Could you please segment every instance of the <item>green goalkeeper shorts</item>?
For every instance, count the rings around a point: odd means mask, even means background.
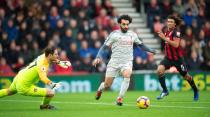
[[[22,83],[18,81],[18,77],[22,77],[19,75],[15,77],[12,83],[9,88],[11,92],[12,91],[14,93],[18,93],[22,95],[29,96],[45,97],[47,94],[47,90],[46,88],[42,88],[38,87],[33,84],[29,85],[31,84],[27,84],[27,85]]]

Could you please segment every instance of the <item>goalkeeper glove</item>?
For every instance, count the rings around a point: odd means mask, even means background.
[[[60,61],[57,63],[60,67],[65,68],[66,68],[66,69],[71,66],[71,65],[70,61]]]
[[[59,83],[50,82],[52,83],[48,84],[48,85],[50,88],[51,89],[58,89],[61,85],[60,81]]]

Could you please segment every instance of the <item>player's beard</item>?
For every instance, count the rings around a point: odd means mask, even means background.
[[[120,27],[122,32],[125,33],[128,31],[128,28],[124,28]]]

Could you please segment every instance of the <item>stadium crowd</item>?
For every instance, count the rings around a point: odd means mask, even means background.
[[[55,73],[70,73],[73,71],[85,71],[90,72],[92,60],[94,59],[99,49],[110,32],[119,28],[117,24],[118,12],[113,6],[110,0],[35,0],[37,1],[29,0],[0,0],[0,74],[15,73],[35,58],[46,47],[58,46],[60,49],[60,58],[63,60],[70,60],[72,64],[72,67],[68,69],[63,69],[56,65],[51,67],[50,72]],[[195,4],[194,0],[190,0],[187,2],[181,2],[181,0],[176,0],[175,2],[171,2],[168,0],[163,0],[163,2],[157,2],[157,0],[151,0],[149,4],[145,4],[148,10],[146,12],[148,16],[148,26],[155,32],[163,28],[165,20],[164,19],[170,14],[178,15],[183,17],[182,32],[184,35],[181,43],[190,69],[193,70],[210,70],[210,27],[209,16],[206,15],[210,10],[207,10],[206,1],[202,0]],[[154,58],[146,53],[139,53],[134,50],[135,61],[134,64],[134,69],[156,69],[156,65],[154,62]],[[97,72],[104,72],[109,56],[108,51],[103,53],[104,63],[98,66],[97,67]]]

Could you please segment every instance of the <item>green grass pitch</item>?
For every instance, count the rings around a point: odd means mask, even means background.
[[[200,97],[199,101],[195,102],[193,100],[193,95],[192,91],[186,92],[170,92],[170,95],[160,101],[156,100],[156,96],[161,92],[152,92],[128,91],[124,100],[124,105],[120,107],[115,105],[115,101],[118,93],[116,92],[110,92],[106,91],[108,92],[104,92],[100,100],[94,100],[95,93],[75,93],[61,94],[57,94],[52,101],[52,105],[56,106],[59,109],[55,110],[39,110],[39,106],[41,102],[42,98],[36,97],[32,97],[17,95],[6,97],[0,99],[0,117],[210,117],[210,92],[206,91],[200,91]],[[150,97],[151,104],[148,109],[138,109],[136,106],[136,99],[140,96],[144,96]]]

